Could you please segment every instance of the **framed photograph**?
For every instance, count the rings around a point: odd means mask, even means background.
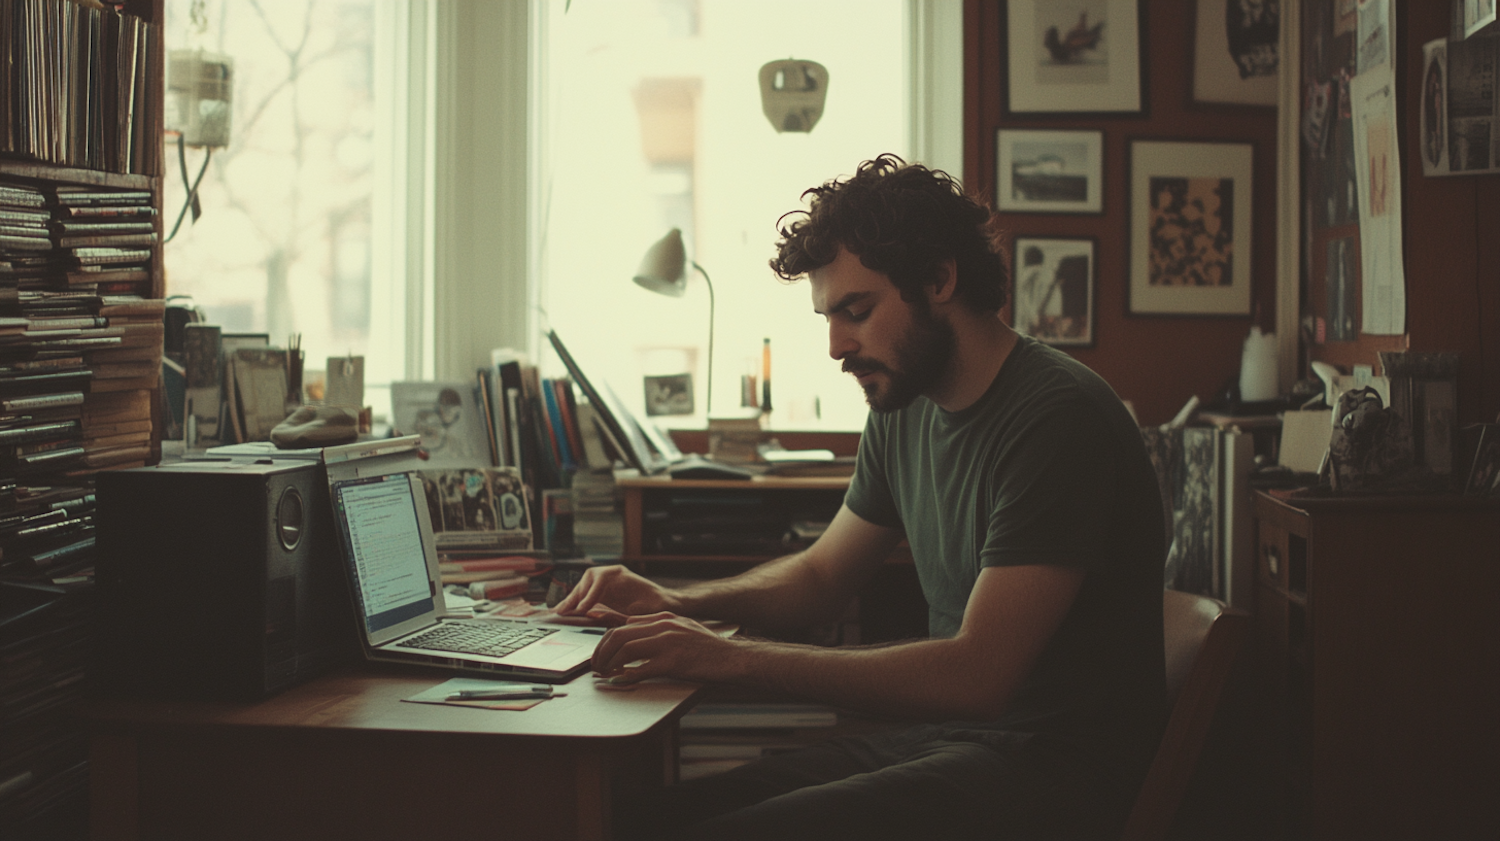
[[[1013,212],[1098,214],[1102,212],[1102,145],[1102,131],[1002,130],[997,131],[997,201],[999,210]]]
[[[644,376],[645,408],[648,416],[678,415],[691,415],[694,409],[694,398],[691,374],[648,376]]]
[[[1154,141],[1132,140],[1129,152],[1129,310],[1130,314],[1247,316],[1251,314],[1251,226],[1253,145],[1247,143]]]
[[[1194,52],[1192,98],[1195,103],[1264,106],[1277,106],[1278,84],[1279,3],[1241,3],[1223,0],[1196,0],[1194,34]],[[1227,14],[1231,6],[1235,8],[1235,14]]]
[[[1500,497],[1500,424],[1483,424],[1474,458],[1465,486],[1465,494]]]
[[[1095,241],[1091,239],[1031,238],[1018,236],[1013,241],[1014,277],[1013,324],[1014,328],[1049,344],[1060,346],[1092,346],[1094,342]]]
[[[1141,10],[1137,0],[1078,0],[1061,4],[1050,0],[1008,0],[1006,11],[1005,50],[1008,56],[1007,114],[1140,114],[1145,112]]]

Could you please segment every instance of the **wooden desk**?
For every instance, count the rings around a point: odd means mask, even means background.
[[[609,838],[612,795],[670,782],[675,775],[675,724],[699,689],[691,684],[658,682],[627,691],[599,690],[588,674],[559,689],[568,693],[521,713],[402,702],[446,679],[440,671],[358,667],[340,671],[256,703],[103,699],[88,702],[83,715],[90,734],[91,834],[93,838],[495,838]]]

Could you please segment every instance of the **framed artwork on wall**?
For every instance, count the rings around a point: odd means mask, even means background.
[[[1146,109],[1143,80],[1141,8],[1136,0],[1075,0],[1066,4],[1049,0],[1007,0],[1005,18],[1008,92],[1006,114],[1143,114]]]
[[[999,211],[1011,212],[1092,214],[1102,212],[1103,132],[1094,131],[1002,130],[997,132],[997,175],[996,198]]]
[[[1017,236],[1013,242],[1014,299],[1012,303],[1014,328],[1051,345],[1088,347],[1094,345],[1095,251],[1095,240],[1087,238],[1038,238]]]
[[[1156,141],[1132,140],[1129,151],[1129,310],[1130,314],[1243,316],[1251,314],[1251,228],[1253,145],[1248,143]]]
[[[1192,98],[1195,103],[1264,106],[1275,107],[1278,100],[1279,35],[1280,31],[1279,3],[1244,4],[1214,0],[1196,0],[1194,31],[1194,56],[1192,80]],[[1230,6],[1235,6],[1235,14],[1227,13]]]

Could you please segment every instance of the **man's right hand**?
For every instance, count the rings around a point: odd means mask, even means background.
[[[559,615],[588,615],[595,607],[604,606],[627,616],[633,616],[663,612],[680,612],[682,606],[677,594],[619,565],[589,568],[566,597],[554,608]]]

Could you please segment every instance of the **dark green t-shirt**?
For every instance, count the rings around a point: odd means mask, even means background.
[[[904,529],[928,605],[930,635],[946,638],[957,634],[974,581],[984,567],[1044,564],[1078,567],[1086,573],[1072,608],[993,728],[1067,736],[1100,751],[1110,766],[1122,761],[1134,769],[1158,742],[1165,713],[1162,614],[1162,578],[1165,549],[1157,479],[1133,419],[1110,387],[1087,367],[1047,345],[1023,335],[986,393],[971,407],[951,413],[922,397],[898,412],[871,412],[860,446],[857,470],[845,500],[851,510],[867,522]]]

